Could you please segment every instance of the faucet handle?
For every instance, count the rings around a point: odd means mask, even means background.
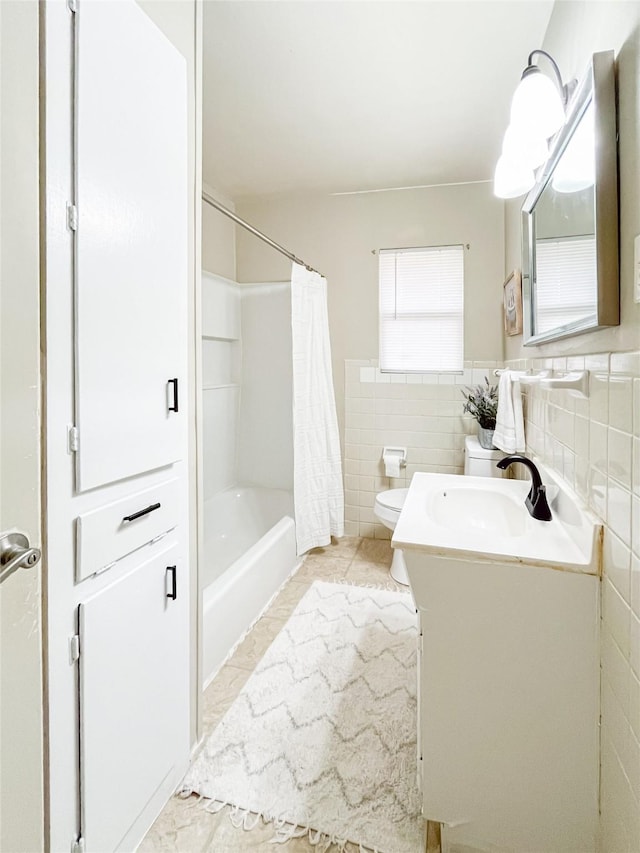
[[[546,494],[546,488],[544,484],[540,484],[537,488],[532,487],[526,499],[525,504],[529,510],[533,518],[544,521],[550,521],[553,517],[547,501]]]

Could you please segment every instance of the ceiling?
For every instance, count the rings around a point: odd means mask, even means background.
[[[205,0],[204,11],[203,177],[205,182],[234,200],[257,195],[305,192],[335,193],[491,179],[508,119],[510,100],[530,51],[541,46],[553,5],[552,0],[489,2],[411,2],[355,0]]]

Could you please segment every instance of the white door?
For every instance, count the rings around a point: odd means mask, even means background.
[[[77,24],[76,202],[77,212],[76,253],[76,426],[79,431],[77,460],[78,488],[83,491],[174,463],[181,458],[186,390],[185,350],[187,257],[187,125],[186,68],[184,59],[136,3],[106,3],[99,0],[82,0],[78,7]]]
[[[32,546],[40,546],[39,289],[38,100],[38,3],[4,2],[0,2],[0,534],[18,530],[27,536]],[[0,803],[0,851],[43,851],[43,770],[40,563],[29,569],[19,568],[0,583]]]

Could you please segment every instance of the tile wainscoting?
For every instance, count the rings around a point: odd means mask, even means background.
[[[373,508],[376,493],[388,489],[408,486],[414,473],[418,471],[462,474],[464,466],[464,436],[477,433],[477,422],[468,415],[463,415],[462,387],[483,382],[486,375],[492,383],[498,381],[492,372],[502,362],[490,361],[465,362],[463,372],[456,374],[387,374],[379,372],[377,360],[345,360],[345,428],[344,441],[345,531],[347,535],[389,539],[390,531],[374,519]],[[407,464],[398,478],[385,477],[381,451],[385,445],[407,447]]]
[[[608,853],[640,850],[640,353],[605,353],[579,357],[526,360],[506,363],[511,369],[589,370],[590,398],[575,397],[566,391],[545,391],[532,385],[526,388],[526,421],[527,453],[537,456],[562,476],[604,522],[601,634],[601,672],[602,706],[601,745],[601,850]]]

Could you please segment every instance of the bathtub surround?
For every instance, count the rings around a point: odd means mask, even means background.
[[[239,482],[254,483],[267,488],[293,491],[293,428],[291,415],[293,387],[292,360],[291,299],[289,282],[237,286],[241,302],[241,391],[237,443],[237,465]]]
[[[203,557],[198,574],[202,599],[202,684],[206,687],[235,644],[240,640],[299,562],[296,555],[292,489],[293,461],[291,416],[292,384],[290,288],[288,283],[240,286],[235,282],[204,272],[202,279],[203,387]]]
[[[296,263],[292,263],[291,300],[292,349],[293,357],[293,406],[294,495],[297,548],[299,556],[312,548],[330,544],[332,535],[340,538],[344,533],[344,501],[341,456],[331,365],[331,353],[327,309],[327,281],[316,272],[309,270]]]
[[[236,471],[239,393],[241,378],[240,343],[241,327],[241,310],[239,294],[235,285],[232,281],[203,272],[202,277],[202,370],[203,392],[202,398],[203,424],[203,497],[205,503],[218,492],[230,487],[236,483]]]
[[[239,817],[249,829],[262,818],[276,822],[276,840],[305,837],[322,847],[331,842],[341,847],[347,839],[366,848],[394,853],[419,853],[423,848],[423,827],[416,785],[415,700],[416,622],[412,599],[406,594],[318,581],[312,585],[201,752],[184,780],[184,788],[214,801],[210,806],[236,805]]]
[[[293,480],[292,426],[291,422],[292,382],[290,286],[288,282],[240,285],[223,277],[203,272],[202,281],[204,497],[205,501],[237,483],[251,483],[268,488],[292,490]]]
[[[203,650],[202,683],[206,686],[226,657],[299,562],[296,553],[295,515],[301,518],[298,554],[342,534],[344,516],[340,448],[332,389],[326,306],[326,282],[294,263],[295,288],[289,282],[243,285],[205,272],[202,277],[203,415],[203,556],[199,576],[203,604],[202,645]],[[294,511],[294,432],[293,427],[294,365],[296,376],[296,503]]]
[[[408,487],[415,471],[462,474],[464,467],[464,438],[477,432],[477,422],[469,415],[463,415],[464,398],[461,392],[464,386],[483,383],[502,362],[495,361],[466,361],[460,374],[384,374],[379,371],[376,360],[346,360],[345,365],[345,430],[344,434],[345,500],[345,529],[347,534],[389,539],[392,533],[375,519],[373,509],[376,494],[387,489]],[[407,464],[398,478],[385,477],[381,451],[386,444],[407,447]]]

